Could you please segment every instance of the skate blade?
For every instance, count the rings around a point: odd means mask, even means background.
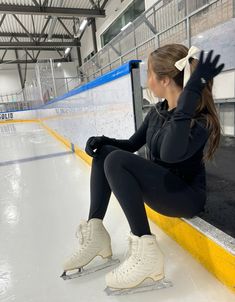
[[[103,269],[114,265],[120,263],[120,260],[118,259],[109,259],[108,261],[102,264],[92,267],[88,269],[78,268],[78,270],[76,273],[66,274],[66,272],[62,272],[64,273],[60,276],[63,280],[67,280],[76,278],[90,274]]]
[[[144,292],[162,289],[165,288],[172,287],[173,285],[174,284],[170,281],[165,279],[162,279],[158,281],[152,281],[154,280],[149,281],[146,280],[138,286],[133,288],[123,289],[115,289],[108,287],[106,287],[104,291],[105,291],[108,296],[113,296],[126,295],[131,294]]]

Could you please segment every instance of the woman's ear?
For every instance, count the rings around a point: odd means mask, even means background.
[[[162,81],[163,86],[166,87],[170,84],[171,79],[170,78],[166,76],[166,77],[163,78]]]

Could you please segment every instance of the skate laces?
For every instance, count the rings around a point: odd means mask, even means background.
[[[82,244],[84,243],[85,239],[87,236],[89,232],[88,227],[88,225],[86,221],[84,220],[82,220],[77,229],[75,235],[79,240],[79,244],[83,245]]]
[[[137,258],[136,252],[138,247],[138,242],[135,240],[134,240],[129,234],[126,238],[128,242],[128,249],[126,253],[125,254],[125,260],[115,269],[114,270],[117,275],[117,273],[120,274],[125,275],[126,271],[129,268],[136,262]]]
[[[130,236],[128,235],[126,235],[126,238],[125,238],[128,243],[128,246],[126,251],[124,255],[125,260],[126,259],[129,258],[131,254],[132,240]]]
[[[137,251],[138,243],[135,239],[134,241],[133,239],[129,234],[126,237],[127,242],[128,240],[128,248],[125,254],[125,258],[129,258],[133,253],[133,252],[135,253]]]

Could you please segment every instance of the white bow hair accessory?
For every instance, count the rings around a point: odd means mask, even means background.
[[[184,81],[183,86],[184,88],[189,79],[191,75],[189,59],[191,57],[197,59],[199,58],[195,55],[202,50],[194,46],[191,46],[188,52],[187,56],[179,60],[174,64],[177,69],[181,71],[184,69]]]

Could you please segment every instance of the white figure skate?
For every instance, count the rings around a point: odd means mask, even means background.
[[[129,238],[129,250],[127,259],[116,268],[106,275],[106,282],[107,286],[105,292],[109,295],[121,295],[147,291],[169,287],[173,285],[171,282],[164,279],[164,256],[158,245],[155,235],[146,235],[139,237],[131,234]]]
[[[118,259],[114,260],[112,257],[111,240],[109,235],[103,224],[101,219],[94,218],[88,221],[89,222],[83,221],[81,222],[76,233],[76,237],[79,238],[79,242],[80,246],[73,254],[69,260],[64,264],[64,271],[61,276],[64,280],[71,279],[85,275],[105,268],[115,264],[119,263]],[[100,256],[107,261],[105,261],[98,265],[85,270],[84,271],[83,267],[89,264],[96,256]],[[78,272],[70,274],[65,274],[74,270],[78,270]]]

